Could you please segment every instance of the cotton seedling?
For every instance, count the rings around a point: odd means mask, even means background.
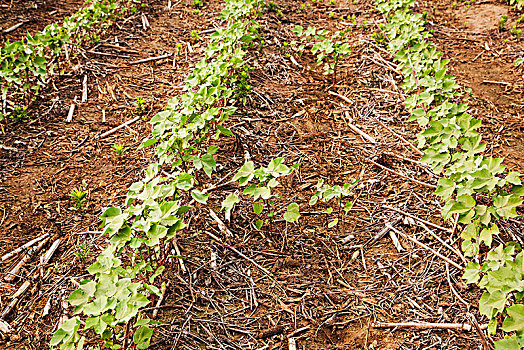
[[[238,182],[239,186],[246,187],[241,194],[252,198],[253,202],[253,212],[259,216],[263,213],[264,209],[267,209],[266,219],[258,219],[254,225],[259,231],[264,224],[271,223],[275,214],[273,211],[275,200],[281,197],[271,191],[280,184],[278,178],[289,175],[301,165],[299,163],[289,167],[284,164],[284,158],[280,157],[270,161],[267,167],[263,167],[255,168],[253,160],[246,162],[239,170],[232,180]],[[296,205],[288,206],[284,219],[289,222],[298,221],[299,213]],[[232,206],[240,201],[237,195],[230,195],[222,204],[222,208],[227,211],[231,210]],[[255,183],[250,182],[255,181]]]
[[[33,36],[29,34],[22,40],[13,42],[6,40],[0,50],[0,94],[4,100],[8,100],[23,108],[35,99],[40,90],[47,85],[50,77],[58,66],[59,59],[65,47],[74,47],[85,41],[100,41],[98,33],[108,26],[112,20],[124,12],[126,8],[117,0],[104,1],[100,0],[93,0],[86,6],[70,17],[65,18],[62,26],[54,23],[47,26]],[[12,117],[19,120],[15,110],[8,110],[4,102],[0,106],[0,121],[5,117]]]
[[[130,186],[125,202],[125,208],[108,207],[101,216],[101,229],[109,238],[105,248],[88,269],[91,278],[80,282],[80,287],[71,294],[68,301],[74,308],[74,316],[62,323],[51,338],[50,345],[62,349],[82,349],[88,336],[96,335],[99,339],[92,341],[99,347],[116,349],[126,347],[145,349],[150,346],[155,321],[149,319],[140,311],[161,295],[157,280],[165,269],[164,261],[168,258],[167,243],[181,230],[185,228],[184,216],[191,208],[183,203],[189,196],[204,206],[209,196],[199,185],[198,177],[212,175],[217,167],[214,156],[219,148],[211,143],[221,135],[231,136],[232,132],[223,125],[236,108],[223,104],[234,96],[234,91],[228,83],[233,75],[238,75],[245,63],[242,38],[255,33],[258,27],[252,19],[257,16],[259,2],[254,0],[227,0],[226,5],[220,16],[226,25],[226,29],[220,29],[211,36],[211,41],[200,61],[186,79],[186,93],[169,101],[166,108],[151,119],[153,130],[151,137],[142,142],[141,149],[155,145],[157,160],[145,170],[143,178]],[[291,205],[287,218],[292,221],[297,218],[297,209]]]
[[[338,208],[338,217],[328,223],[326,227],[331,228],[337,225],[341,219],[341,213],[342,209],[346,214],[353,208],[353,202],[346,200],[343,205],[343,199],[352,195],[352,190],[359,180],[352,181],[351,183],[347,183],[342,186],[337,185],[333,186],[324,183],[324,179],[319,179],[316,188],[314,195],[310,198],[309,203],[310,207],[316,205],[319,200],[326,203],[334,199],[336,200]],[[334,207],[330,207],[325,210],[326,214],[331,214]]]
[[[479,301],[479,312],[489,319],[488,332],[494,335],[499,327],[508,335],[495,342],[495,349],[522,349],[524,342],[521,336],[524,332],[524,306],[523,302],[524,282],[523,266],[524,254],[519,244],[511,242],[491,248],[500,232],[500,225],[505,220],[518,217],[517,208],[523,204],[524,189],[519,172],[505,170],[502,158],[493,158],[484,154],[487,147],[478,131],[482,121],[470,115],[468,105],[459,101],[465,99],[470,90],[462,89],[447,72],[447,60],[441,58],[442,54],[432,42],[428,42],[429,33],[424,30],[424,21],[422,15],[412,13],[410,9],[414,4],[414,0],[377,0],[377,8],[388,20],[381,28],[380,42],[393,54],[404,77],[403,89],[409,96],[404,102],[411,115],[410,120],[417,121],[422,130],[418,135],[418,147],[423,150],[422,161],[431,167],[434,173],[443,175],[439,179],[435,194],[443,200],[442,216],[445,221],[454,218],[462,226],[461,239],[461,248],[465,256],[471,259],[466,266],[463,276],[467,283],[476,283],[484,291]],[[503,16],[497,25],[501,31],[505,28],[507,16]]]
[[[348,43],[342,42],[345,39],[346,31],[338,31],[329,36],[329,31],[325,30],[319,30],[315,27],[309,27],[305,29],[301,26],[297,25],[292,31],[301,39],[301,45],[299,45],[299,49],[302,53],[307,46],[311,46],[311,53],[317,56],[317,65],[323,65],[323,74],[327,75],[331,74],[335,82],[336,80],[338,64],[341,57],[347,56],[351,51]]]

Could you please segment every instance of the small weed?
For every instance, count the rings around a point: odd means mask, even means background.
[[[176,54],[177,56],[181,55],[182,51],[182,45],[181,43],[177,43],[176,46]]]
[[[113,151],[117,156],[121,157],[126,153],[127,149],[128,148],[124,147],[125,146],[119,143],[116,143],[112,145]]]
[[[510,33],[514,36],[516,40],[520,40],[522,32],[522,30],[517,28],[515,24],[510,31]]]
[[[136,97],[134,102],[135,106],[135,109],[136,113],[141,115],[142,114],[145,112],[145,102],[144,98],[140,97]]]
[[[79,210],[83,207],[87,199],[87,191],[84,189],[87,187],[85,182],[77,188],[73,189],[70,194],[70,195],[73,199],[75,208]]]
[[[198,31],[194,30],[192,30],[190,34],[191,38],[192,43],[193,42],[197,42],[200,38],[198,34]]]
[[[235,95],[234,97],[240,99],[245,106],[247,96],[250,92],[252,90],[252,86],[250,85],[248,81],[249,77],[249,72],[253,69],[248,65],[247,64],[243,66],[243,70],[239,73],[237,83],[237,87],[235,90]]]
[[[12,115],[10,116],[12,120],[13,120],[16,122],[26,119],[28,117],[27,112],[27,108],[26,106],[18,105],[14,107]]]
[[[76,249],[75,254],[82,262],[86,263],[91,252],[90,249],[90,245],[84,240],[83,242],[76,245]]]
[[[277,12],[276,11],[278,10],[278,6],[272,1],[271,1],[268,3],[265,4],[268,6],[269,11]]]
[[[500,31],[503,31],[505,28],[507,21],[507,15],[503,15],[500,19],[497,26]]]
[[[203,5],[203,0],[193,0],[193,6],[198,9],[199,7],[200,9]]]

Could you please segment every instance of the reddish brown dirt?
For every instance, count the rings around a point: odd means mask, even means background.
[[[0,3],[0,42],[3,46],[4,41],[8,39],[12,42],[21,39],[28,33],[32,35],[41,30],[46,26],[52,23],[59,23],[66,17],[71,15],[84,5],[84,1],[66,0],[22,1],[18,0],[16,1],[2,0]],[[8,30],[19,23],[23,23],[14,30]],[[10,31],[4,34],[5,29]]]
[[[249,156],[260,167],[276,156],[285,156],[287,164],[302,163],[300,170],[277,189],[282,196],[275,207],[279,214],[288,202],[298,202],[303,216],[298,224],[286,224],[278,218],[269,228],[256,232],[250,201],[245,200],[236,206],[227,224],[235,237],[224,238],[205,207],[198,205],[189,212],[190,228],[175,241],[184,258],[185,273],[177,260],[171,261],[164,280],[170,284],[157,318],[160,322],[151,348],[289,349],[287,336],[305,326],[305,331],[295,334],[298,349],[480,349],[478,334],[471,332],[372,328],[373,322],[466,322],[469,310],[483,323],[476,309],[479,290],[463,285],[459,271],[450,266],[449,277],[443,261],[401,237],[401,252],[396,250],[389,235],[370,243],[387,222],[396,222],[399,215],[382,207],[386,203],[440,225],[440,204],[428,188],[409,182],[372,164],[368,159],[422,181],[434,184],[437,180],[418,166],[391,155],[390,151],[415,160],[413,152],[374,120],[378,118],[412,141],[417,131],[405,120],[407,113],[402,107],[403,97],[398,91],[399,78],[380,57],[384,53],[369,41],[373,27],[355,29],[349,37],[354,51],[341,62],[337,82],[319,73],[312,55],[301,56],[283,46],[294,39],[291,29],[297,24],[332,30],[345,29],[346,21],[329,19],[329,10],[340,16],[355,14],[359,23],[373,19],[371,3],[337,1],[335,6],[314,6],[299,13],[302,1],[278,2],[283,16],[267,10],[260,23],[266,46],[248,51],[253,92],[229,123],[237,137],[221,141],[217,161],[221,165],[216,175],[204,184],[224,184]],[[188,12],[193,7],[180,4],[168,13],[163,2],[155,2],[143,10],[152,26],[144,32],[139,16],[133,16],[105,35],[106,43],[122,45],[123,50],[101,45],[92,50],[115,56],[87,53],[80,56],[31,109],[32,120],[10,125],[0,142],[0,255],[45,232],[64,241],[46,269],[46,278],[33,281],[32,287],[6,319],[17,331],[0,339],[0,347],[8,349],[44,349],[63,312],[61,301],[75,288],[69,278],[87,278],[85,269],[105,244],[98,230],[100,212],[109,205],[122,205],[128,186],[139,177],[152,158],[150,151],[136,151],[136,146],[151,130],[143,119],[101,140],[96,136],[138,115],[133,99],[140,96],[146,100],[145,120],[163,108],[169,98],[178,94],[189,69],[200,59],[208,34],[177,58],[173,68],[172,59],[127,66],[129,61],[174,52],[177,42],[190,43],[190,32],[220,25],[215,19],[221,7],[219,0],[206,3],[202,17]],[[484,124],[483,133],[490,142],[493,155],[506,155],[509,168],[524,170],[522,142],[522,72],[510,66],[523,47],[508,34],[487,27],[479,34],[464,33],[456,6],[441,2],[430,16],[437,45],[451,60],[450,65],[460,84],[473,88],[471,105]],[[338,204],[307,206],[318,177],[335,184],[361,179],[351,198],[356,205],[337,227],[328,230],[326,223],[338,214],[325,215],[322,209]],[[461,263],[457,256],[444,248],[414,222],[405,219],[395,226]],[[1,311],[37,261],[33,260],[14,283],[0,284]],[[68,194],[85,180],[89,193],[87,206],[76,211]],[[88,75],[89,101],[78,104],[72,123],[64,122],[71,103],[81,96],[83,76]],[[222,199],[241,188],[227,184],[214,190],[209,203],[218,213]],[[523,233],[522,219],[505,224],[502,239]],[[369,144],[347,126],[349,121],[376,139],[377,144]],[[232,246],[272,273],[270,277],[227,247]],[[118,141],[130,149],[122,158],[113,154],[110,147]],[[91,249],[84,262],[75,254],[84,242]],[[450,284],[472,307],[468,309],[451,293]],[[457,234],[450,237],[435,229],[448,243],[456,245]],[[1,263],[4,274],[20,257]],[[41,314],[50,299],[51,313],[42,319]],[[327,93],[332,90],[350,99],[351,103]],[[214,242],[205,231],[219,236],[223,243]],[[502,81],[511,84],[485,84],[484,80]],[[490,49],[474,60],[487,42]],[[216,256],[217,268],[210,267],[211,256]],[[433,3],[417,9],[433,11]],[[292,54],[298,66],[286,56]]]

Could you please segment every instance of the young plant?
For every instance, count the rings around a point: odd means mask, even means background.
[[[83,349],[89,336],[89,348],[131,349],[147,349],[150,345],[154,321],[145,318],[141,310],[161,295],[165,284],[157,288],[155,280],[165,269],[163,262],[168,258],[167,243],[186,227],[183,216],[191,208],[184,204],[190,195],[197,201],[205,203],[206,194],[196,189],[196,176],[202,172],[209,176],[217,169],[213,155],[217,147],[210,144],[213,136],[233,135],[224,125],[236,108],[224,104],[231,100],[234,92],[229,84],[230,76],[236,74],[245,62],[241,38],[255,31],[253,20],[257,13],[258,0],[228,0],[220,16],[226,28],[217,30],[212,36],[203,58],[195,67],[186,80],[186,92],[168,102],[166,108],[150,120],[154,126],[151,137],[141,144],[142,148],[156,144],[156,160],[145,170],[143,178],[130,186],[124,208],[110,207],[101,216],[103,232],[108,238],[106,247],[89,268],[90,278],[80,282],[80,287],[72,293],[68,300],[74,307],[74,316],[63,323],[55,332],[50,342],[53,349]]]
[[[135,112],[140,115],[144,114],[146,106],[145,99],[141,97],[136,97],[134,102],[135,106]]]
[[[78,187],[73,189],[70,194],[74,202],[74,205],[76,209],[80,210],[84,205],[87,199],[87,192],[85,189],[86,185],[84,181],[84,183]]]
[[[196,42],[200,40],[200,38],[198,32],[199,31],[193,30],[192,30],[190,34],[190,38],[192,42]]]
[[[75,254],[82,262],[86,263],[91,252],[90,250],[90,246],[85,239],[82,243],[77,244]]]
[[[350,183],[347,183],[342,186],[337,185],[333,186],[324,183],[324,179],[319,179],[316,187],[316,191],[310,199],[309,204],[310,206],[314,206],[320,200],[326,203],[335,198],[338,208],[338,217],[328,223],[326,227],[331,228],[337,225],[341,219],[341,213],[342,209],[347,214],[353,206],[353,202],[348,200],[343,204],[343,199],[352,195],[351,189],[352,190],[358,181],[358,179]],[[333,212],[333,207],[330,207],[325,210],[325,213],[330,214]]]
[[[463,278],[469,283],[477,283],[484,291],[479,301],[479,313],[489,319],[488,332],[495,335],[498,328],[507,333],[505,337],[495,342],[495,349],[520,349],[524,347],[524,278],[524,255],[519,244],[511,242],[492,248],[494,237],[499,234],[499,226],[505,220],[518,217],[517,208],[523,204],[524,187],[517,171],[506,171],[502,158],[493,158],[485,153],[487,147],[478,131],[481,127],[481,120],[475,118],[468,112],[469,106],[463,102],[470,91],[457,85],[454,77],[446,73],[448,60],[441,59],[442,53],[437,50],[435,44],[426,40],[430,35],[424,28],[423,15],[413,13],[410,9],[414,4],[414,0],[377,0],[377,8],[388,20],[380,27],[385,44],[398,63],[397,69],[405,76],[402,87],[409,96],[405,101],[405,107],[412,113],[410,120],[416,121],[424,130],[418,134],[418,147],[424,151],[422,159],[436,174],[441,174],[435,193],[444,203],[441,215],[445,221],[455,219],[461,229],[461,248],[465,256],[471,260],[466,266]],[[504,15],[499,24],[499,29],[503,31],[508,17]]]
[[[510,31],[510,33],[514,36],[517,41],[519,41],[521,37],[522,31],[521,29],[517,29],[517,26],[515,25],[513,25]]]
[[[300,39],[302,43],[298,48],[302,52],[307,45],[312,45],[311,49],[311,53],[317,56],[317,65],[323,65],[323,69],[325,76],[330,74],[333,76],[333,80],[336,82],[338,64],[340,57],[347,56],[351,51],[348,44],[340,40],[345,40],[346,31],[339,31],[334,33],[328,38],[329,31],[325,30],[318,30],[314,27],[308,27],[305,31],[302,26],[297,25],[293,30]]]
[[[230,82],[234,83],[236,79],[236,86],[234,98],[240,100],[245,106],[247,97],[251,91],[252,87],[248,81],[249,77],[249,73],[252,69],[247,63],[242,69],[236,78]]]
[[[115,154],[120,157],[124,156],[127,150],[127,148],[123,145],[119,143],[114,143],[112,147]]]
[[[11,116],[11,120],[12,119],[16,122],[21,121],[27,119],[28,115],[27,112],[27,108],[26,106],[18,105],[14,107],[13,112]]]
[[[246,162],[239,170],[233,178],[233,181],[238,181],[240,187],[248,186],[243,190],[243,195],[253,198],[253,212],[260,216],[267,207],[267,213],[264,218],[257,220],[255,226],[259,231],[264,224],[270,223],[275,214],[272,208],[276,198],[280,198],[280,195],[272,193],[272,190],[279,185],[278,178],[289,175],[301,164],[296,164],[290,167],[284,164],[284,158],[280,157],[270,161],[267,167],[262,167],[255,169],[253,161]],[[222,204],[222,209],[227,211],[231,210],[232,206],[239,201],[238,196],[231,194]],[[300,216],[295,205],[288,207],[287,214],[284,219],[287,221],[296,219]],[[257,180],[255,184],[250,184],[253,180]]]
[[[63,53],[65,47],[69,48],[68,53],[73,54],[73,49],[83,41],[88,40],[96,41],[100,39],[98,34],[108,26],[118,16],[126,10],[118,0],[92,0],[83,8],[71,16],[64,19],[61,25],[54,23],[47,26],[33,36],[29,34],[20,41],[11,42],[6,40],[0,50],[0,94],[1,98],[0,107],[0,121],[5,117],[9,117],[21,110],[8,110],[8,103],[25,108],[34,100],[41,89],[47,85],[56,68],[59,67],[60,57]],[[15,115],[14,119],[21,119]]]
[[[499,30],[499,31],[503,31],[505,28],[507,21],[507,15],[503,15],[500,19],[497,25]]]

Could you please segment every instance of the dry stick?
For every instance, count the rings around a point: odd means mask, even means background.
[[[347,125],[355,132],[365,139],[374,144],[376,143],[376,140],[371,136],[367,134],[358,128],[358,127],[347,121],[346,120]],[[346,111],[345,113],[347,118],[349,118],[349,113]]]
[[[19,262],[11,271],[7,273],[7,275],[4,279],[7,283],[15,279],[18,273],[24,264],[30,259],[33,254],[34,253],[40,250],[47,242],[49,238],[46,238],[40,242],[37,246],[32,248],[27,252],[26,253]]]
[[[456,253],[459,258],[466,264],[468,263],[467,261],[461,252],[457,249],[448,244],[432,231],[424,224],[420,222],[419,224],[429,233],[441,243],[446,247],[455,253]]]
[[[220,230],[225,234],[230,237],[234,237],[232,233],[223,222],[216,214],[212,209],[209,209],[209,212],[212,218],[216,221],[218,225]]]
[[[170,57],[173,54],[169,53],[168,53],[160,56],[152,57],[135,61],[128,63],[131,64],[131,65],[144,63],[156,60],[158,60]]]
[[[137,121],[140,119],[140,116],[136,116],[136,117],[104,133],[100,135],[95,137],[95,139],[101,139],[110,135],[124,127],[136,122]]]
[[[334,96],[336,96],[342,99],[348,103],[351,104],[353,104],[353,101],[352,101],[348,98],[347,97],[332,91],[329,91],[328,93]]]
[[[297,329],[291,333],[286,337],[290,338],[295,337],[302,333],[310,330],[310,327],[308,326],[307,326]]]
[[[386,205],[381,206],[386,209],[389,209],[411,218],[427,225],[441,230],[446,231],[451,233],[452,231],[449,229],[438,225],[420,218],[412,214],[403,211],[397,208]]]
[[[389,151],[384,151],[383,153],[400,159],[405,161],[410,162],[419,166],[423,168],[429,168],[429,166],[419,161],[409,158],[403,156]],[[431,174],[434,175],[435,177],[435,174]]]
[[[398,230],[389,224],[385,224],[390,227],[390,229],[394,231],[400,235],[414,243],[431,252],[435,255],[446,261],[455,267],[460,270],[461,270],[465,269],[459,265],[451,260],[445,256],[439,253],[430,247],[409,236],[402,232],[402,231]]]
[[[400,135],[384,124],[377,118],[374,119],[381,125],[381,126],[385,128],[407,145],[411,148],[418,154],[422,156],[424,153],[417,148],[410,142],[408,141]]]
[[[181,268],[184,274],[185,272],[186,274],[187,270],[184,263],[182,258],[180,258],[176,259],[179,261]],[[176,253],[179,257],[181,256],[181,253],[179,248],[175,241],[173,241],[173,245]]]
[[[297,350],[296,341],[294,338],[289,338],[288,341],[288,346],[289,350]]]
[[[83,103],[87,101],[88,94],[87,75],[87,73],[84,77],[83,82],[83,86],[82,97],[81,102]]]
[[[379,232],[374,236],[366,241],[363,245],[357,246],[353,246],[356,247],[363,248],[369,245],[373,244],[378,240],[385,236],[390,230],[391,229],[387,226],[392,224],[395,225],[400,221],[400,218],[397,218],[390,223],[390,222],[386,222],[387,225]]]
[[[484,350],[490,350],[490,348],[488,344],[488,342],[484,333],[481,328],[482,328],[478,323],[476,318],[472,313],[468,313],[467,315],[474,327],[481,340]]]
[[[44,265],[48,263],[54,253],[57,249],[61,241],[60,239],[56,239],[46,253],[40,257],[40,265],[39,263],[41,277],[43,277],[44,273],[44,268],[43,270]]]
[[[45,233],[45,234],[38,237],[28,242],[16,249],[10,252],[5,254],[1,257],[1,261],[3,261],[7,259],[25,249],[31,246],[40,241],[50,235],[48,234],[50,233]]]
[[[12,26],[12,27],[6,29],[1,33],[3,34],[7,34],[17,29],[23,25],[23,24],[27,22],[26,21],[22,21],[24,22],[21,22]]]
[[[162,284],[161,289],[161,295],[156,304],[156,307],[154,311],[153,310],[152,318],[155,319],[158,313],[158,311],[163,300],[164,299],[167,288],[168,284],[169,286],[169,280],[166,284]]]
[[[360,130],[359,128],[349,122],[347,123],[350,128],[357,133],[370,142],[374,144],[376,143],[376,140],[374,138]]]
[[[391,239],[395,247],[400,254],[404,249],[400,243],[397,236],[395,235],[394,231],[390,230],[389,233]]]
[[[368,161],[381,168],[388,171],[393,173],[401,177],[411,181],[430,188],[434,189],[438,188],[436,186],[428,183],[423,182],[407,176],[403,174],[391,169],[379,164],[374,161],[370,159],[367,159]]]
[[[12,299],[13,299],[17,298],[23,294],[27,289],[30,286],[31,282],[30,280],[26,280],[12,296],[9,297]]]
[[[465,301],[458,293],[454,288],[452,285],[450,275],[449,269],[449,265],[446,261],[445,267],[446,265],[446,270],[447,280],[450,288],[452,292],[457,298],[457,299],[467,307],[469,308],[471,305],[471,304]]]
[[[273,278],[272,274],[266,269],[253,260],[242,253],[235,248],[231,246],[226,245],[217,237],[211,233],[207,231],[203,231],[205,233],[213,239],[230,249],[241,257],[247,260],[264,273],[270,277]]]
[[[75,104],[73,102],[70,107],[66,121],[68,123],[70,123],[72,120],[75,108]]]
[[[6,322],[4,320],[0,319],[0,331],[7,334],[8,333],[9,333],[13,330],[10,325]]]
[[[4,310],[0,316],[0,319],[5,319],[9,314],[14,307],[15,307],[19,300],[20,299],[16,298],[12,300]]]
[[[408,328],[429,329],[429,328],[444,329],[461,330],[470,331],[472,328],[470,324],[464,323],[465,324],[459,323],[427,323],[423,322],[423,323],[416,322],[394,323],[378,322],[373,324],[374,328]]]

